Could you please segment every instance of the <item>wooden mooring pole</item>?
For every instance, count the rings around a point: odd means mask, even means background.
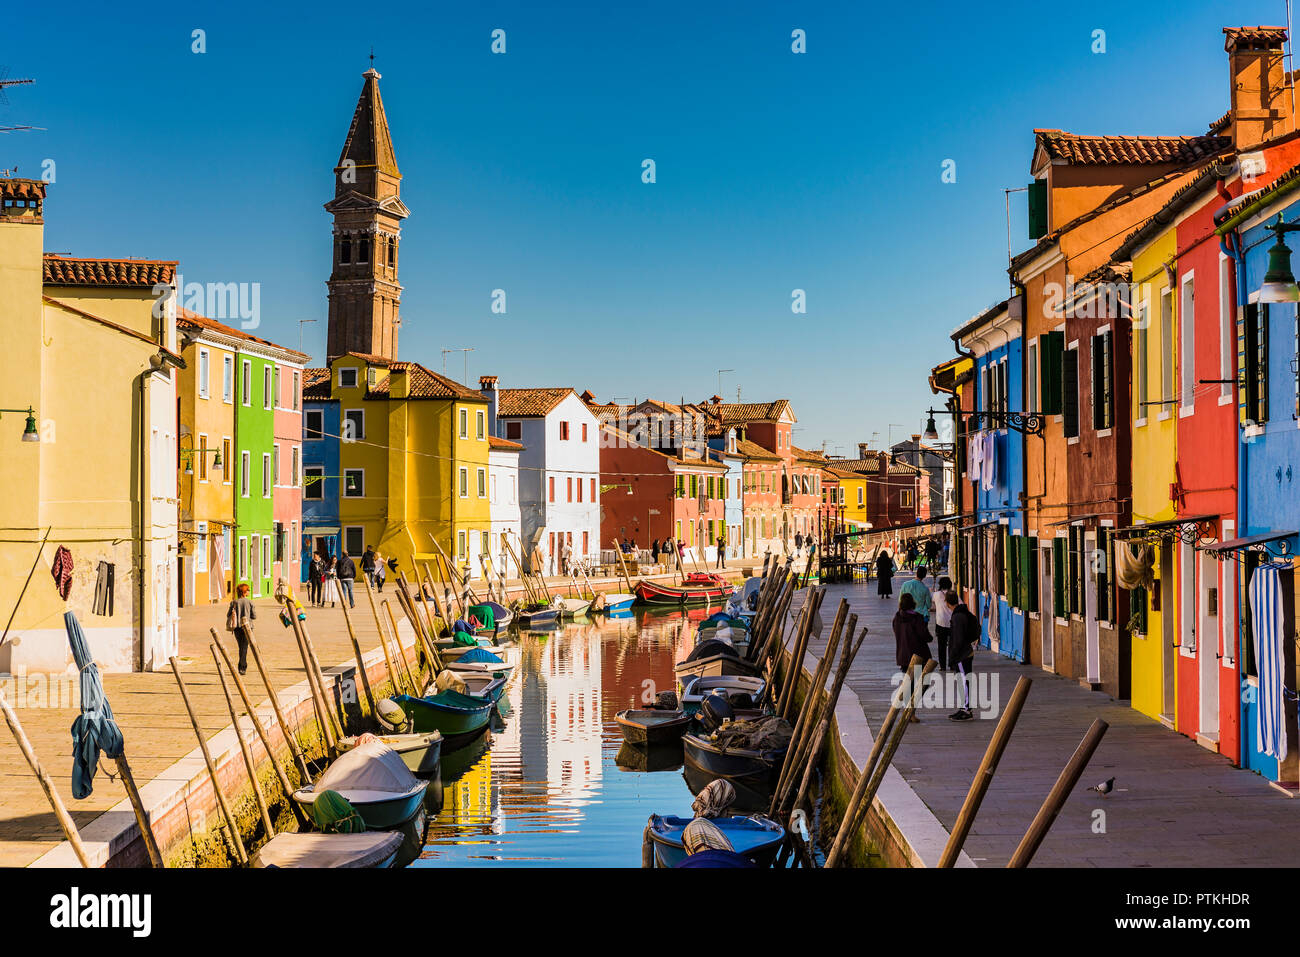
[[[1008,868],[1022,868],[1027,866],[1046,836],[1059,812],[1100,743],[1108,727],[1107,721],[1096,719],[1058,778],[1028,830],[1008,863]]]

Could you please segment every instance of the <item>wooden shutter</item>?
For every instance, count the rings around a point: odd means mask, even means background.
[[[1027,411],[1040,411],[1046,414],[1062,414],[1061,376],[1062,356],[1064,342],[1064,332],[1054,331],[1039,336],[1040,402],[1040,409]]]
[[[1268,420],[1268,338],[1269,312],[1267,304],[1247,304],[1245,311],[1242,350],[1244,390],[1245,398],[1243,417],[1261,423]]]
[[[1103,527],[1097,530],[1097,548],[1103,557],[1102,565],[1097,574],[1097,615],[1098,621],[1113,621],[1113,612],[1110,599],[1110,573],[1111,557],[1110,539],[1107,529]]]
[[[1067,555],[1066,549],[1067,539],[1056,536],[1052,541],[1053,565],[1053,588],[1054,614],[1058,617],[1067,617],[1068,609],[1066,600],[1068,567],[1066,559]]]
[[[1046,179],[1040,179],[1029,184],[1027,192],[1028,206],[1028,228],[1030,241],[1036,241],[1046,234],[1048,230],[1048,218],[1047,185]]]
[[[1103,428],[1111,428],[1114,423],[1113,347],[1113,331],[1108,331],[1102,335],[1102,410],[1104,423]]]
[[[1039,559],[1038,540],[1036,536],[1028,536],[1024,539],[1025,548],[1026,611],[1033,612],[1039,612]]]
[[[1064,417],[1064,434],[1066,438],[1079,436],[1078,354],[1077,348],[1062,352],[1061,371],[1062,413]]]
[[[1094,430],[1104,429],[1103,417],[1102,349],[1100,336],[1092,336],[1089,341],[1090,351],[1090,365],[1092,426]]]

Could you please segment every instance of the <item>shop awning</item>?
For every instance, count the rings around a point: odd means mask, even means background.
[[[1271,557],[1285,557],[1291,554],[1290,545],[1286,540],[1300,534],[1298,531],[1272,531],[1265,533],[1242,537],[1207,546],[1202,549],[1217,558],[1231,558],[1236,553],[1255,551],[1264,553]]]
[[[1064,526],[1073,524],[1077,522],[1083,522],[1106,517],[1106,513],[1091,513],[1085,515],[1073,516],[1053,522],[1047,523],[1048,527]]]
[[[985,520],[958,527],[957,531],[962,532],[994,525],[999,524],[1002,519],[1001,517],[995,517],[990,519]]]
[[[340,533],[340,526],[305,526],[302,530],[304,534],[313,535],[330,535]]]

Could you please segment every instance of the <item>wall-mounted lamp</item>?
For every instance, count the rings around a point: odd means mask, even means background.
[[[28,442],[40,442],[40,436],[37,428],[35,415],[32,406],[25,409],[14,408],[10,409],[0,409],[0,413],[4,413],[8,412],[21,414],[25,413],[26,417],[24,430],[21,437],[21,441]]]

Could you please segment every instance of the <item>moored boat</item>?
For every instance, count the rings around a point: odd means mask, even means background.
[[[682,738],[686,764],[716,778],[725,778],[765,792],[774,787],[789,746],[773,749],[727,748],[706,737],[696,734],[686,734]]]
[[[675,671],[680,681],[684,682],[687,678],[697,676],[725,676],[738,675],[759,676],[763,670],[761,664],[749,660],[741,654],[735,646],[725,641],[710,639],[705,639],[695,646],[687,658],[675,665]]]
[[[629,709],[616,713],[615,719],[626,742],[636,745],[649,746],[672,744],[678,742],[691,723],[692,717],[683,710]]]
[[[603,596],[605,600],[603,610],[607,614],[612,615],[626,611],[630,611],[637,597],[635,594],[619,593],[608,593]]]
[[[534,603],[521,608],[515,618],[524,627],[533,627],[555,622],[559,618],[560,610],[552,604]]]
[[[754,708],[761,699],[766,688],[766,682],[762,677],[745,675],[726,676],[693,676],[682,683],[681,699],[682,709],[689,711],[698,711],[703,700],[709,694],[716,691],[722,692],[735,707],[745,709]]]
[[[373,736],[393,749],[401,758],[403,762],[415,775],[430,775],[438,771],[440,762],[442,739],[441,735],[437,730],[428,732],[404,734],[386,734]],[[340,753],[354,750],[366,735],[340,737],[338,744]]]
[[[476,694],[465,694],[452,690],[420,698],[404,695],[395,696],[391,700],[400,707],[406,716],[408,726],[414,731],[439,731],[443,738],[442,752],[449,753],[471,744],[485,733],[504,684],[504,679],[495,678]]]
[[[352,834],[335,834],[312,832],[297,833],[287,832],[278,834],[260,848],[253,856],[249,866],[257,868],[391,868],[404,840],[402,831],[369,831]]]
[[[637,598],[644,604],[675,605],[685,605],[709,603],[719,604],[725,602],[732,590],[731,586],[723,582],[690,581],[690,576],[682,586],[667,585],[645,580],[639,581],[635,587]]]
[[[557,608],[561,616],[567,618],[574,618],[586,615],[592,604],[591,600],[573,597],[559,597],[552,600],[552,604]]]
[[[320,795],[333,792],[344,798],[364,823],[367,830],[385,830],[399,827],[420,811],[429,781],[417,779],[394,750],[382,741],[374,738],[357,744],[352,750],[342,753],[314,784],[298,789],[292,796],[298,803],[312,809]]]
[[[736,816],[709,818],[710,822],[723,832],[735,852],[747,857],[760,867],[770,867],[785,836],[785,829],[778,823],[760,815],[749,817]],[[653,843],[655,867],[675,867],[687,857],[682,838],[686,827],[694,819],[674,816],[651,815],[646,832]]]

